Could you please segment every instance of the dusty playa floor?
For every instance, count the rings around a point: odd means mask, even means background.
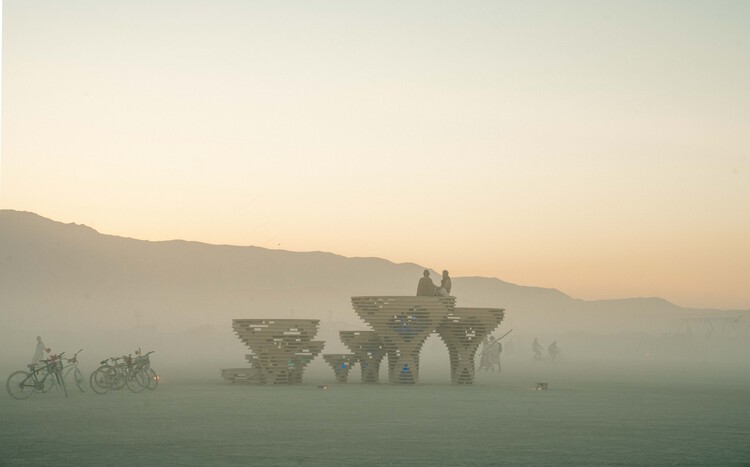
[[[314,378],[302,385],[285,387],[230,386],[217,380],[172,382],[165,376],[156,392],[133,394],[125,390],[105,395],[73,393],[66,400],[61,393],[42,394],[23,401],[12,400],[5,392],[0,398],[0,465],[318,465],[609,464],[750,464],[750,377],[736,372],[684,369],[668,373],[658,368],[627,372],[567,369],[507,369],[502,375],[481,373],[475,386],[457,387],[424,379],[420,385],[406,387],[386,385],[330,384],[328,391],[318,389]],[[549,381],[549,391],[529,390],[537,379]]]

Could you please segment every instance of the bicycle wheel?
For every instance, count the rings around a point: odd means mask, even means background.
[[[9,376],[6,382],[6,389],[10,396],[19,400],[27,398],[33,394],[35,390],[35,386],[30,374],[24,371],[16,371]]]
[[[147,377],[147,381],[146,388],[150,390],[154,390],[158,387],[159,377],[152,368],[148,368],[145,372]]]
[[[85,387],[85,379],[83,374],[77,366],[73,366],[66,372],[65,376],[65,380],[69,380],[69,375],[72,373],[76,385],[81,392],[85,392],[84,385]]]
[[[127,372],[128,370],[123,367],[120,367],[113,370],[113,376],[111,382],[111,390],[119,390],[125,387],[127,376]]]
[[[144,390],[147,384],[147,376],[144,370],[139,368],[133,368],[131,370],[126,378],[126,384],[128,388],[131,392],[138,393]]]
[[[111,389],[111,384],[114,374],[114,370],[110,367],[105,365],[100,367],[91,374],[90,379],[90,385],[93,391],[99,394],[107,394]]]
[[[56,384],[54,372],[50,373],[47,369],[41,369],[37,374],[37,378],[41,381],[41,386],[39,389],[42,393],[46,393],[50,391]]]

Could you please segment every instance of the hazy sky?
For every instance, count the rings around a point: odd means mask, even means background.
[[[750,307],[750,1],[377,1],[310,1],[5,0],[3,16],[1,208],[32,211],[58,221],[83,223],[105,233],[152,240],[182,239],[303,251],[322,250],[349,256],[374,256],[449,270],[453,276],[483,275],[526,285],[554,287],[580,299],[661,296],[684,306]]]

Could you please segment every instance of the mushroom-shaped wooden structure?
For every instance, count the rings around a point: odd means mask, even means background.
[[[381,339],[375,331],[339,331],[340,338],[344,345],[352,351],[356,357],[360,366],[362,383],[377,383],[379,379],[380,365],[382,360],[386,353],[385,348]]]
[[[337,382],[342,383],[346,383],[347,381],[349,372],[351,368],[357,361],[357,357],[353,354],[323,354],[323,359],[331,366],[334,371]]]
[[[373,328],[381,338],[389,359],[389,380],[393,383],[413,384],[418,382],[419,368],[419,354],[426,339],[455,307],[455,297],[449,296],[362,296],[352,298],[352,304],[357,315]]]
[[[310,341],[308,344],[298,351],[294,353],[290,360],[289,366],[290,367],[290,384],[301,383],[302,379],[302,375],[305,367],[321,352],[325,345],[325,341]]]
[[[482,340],[494,330],[502,321],[504,317],[504,309],[494,308],[471,308],[455,307],[448,315],[439,326],[436,331],[448,348],[451,368],[451,380],[453,384],[473,384],[475,371],[475,357],[477,349]]]
[[[319,320],[291,319],[235,319],[232,324],[233,329],[241,341],[247,345],[253,353],[246,356],[252,368],[261,374],[255,377],[260,383],[285,384],[297,383],[301,381],[303,368],[322,350],[324,342],[311,340],[318,331]]]

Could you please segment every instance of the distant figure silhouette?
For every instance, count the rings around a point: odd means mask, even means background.
[[[498,338],[485,336],[482,343],[482,351],[480,355],[480,360],[479,371],[495,371],[495,365],[497,365],[497,372],[501,372],[501,366],[500,355],[502,352],[502,344]]]
[[[491,348],[491,356],[490,361],[491,365],[491,369],[494,370],[494,366],[497,365],[497,373],[502,371],[501,365],[501,361],[500,357],[503,350],[502,345],[500,341],[493,337],[493,344],[494,344]]]
[[[560,352],[560,350],[555,340],[548,348],[548,355],[551,360],[551,361],[555,362],[557,359]]]
[[[452,286],[451,278],[449,277],[449,273],[446,269],[442,273],[442,277],[441,284],[439,290],[439,295],[447,296],[451,294],[450,293]]]
[[[488,336],[484,336],[482,343],[482,351],[480,355],[480,360],[479,371],[488,371],[492,368],[490,357],[490,349],[489,351],[490,342]]]
[[[436,293],[436,288],[430,276],[429,270],[425,269],[423,273],[423,276],[418,283],[417,296],[434,296]]]
[[[42,340],[41,336],[37,336],[37,343],[34,355],[33,354],[31,365],[35,365],[45,358],[44,357],[45,352],[50,354],[51,349],[46,347]]]
[[[538,361],[542,359],[542,353],[541,355],[542,347],[536,338],[535,337],[532,346],[532,350],[534,354],[533,357],[534,360]]]

